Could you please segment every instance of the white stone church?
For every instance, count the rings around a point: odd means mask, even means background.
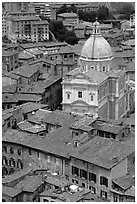
[[[100,116],[104,118],[111,119],[117,119],[121,117],[126,114],[129,109],[129,96],[128,92],[126,88],[126,75],[124,71],[120,70],[114,69],[113,58],[111,47],[107,41],[103,38],[100,32],[100,24],[96,21],[93,25],[93,33],[85,43],[81,51],[81,55],[79,59],[79,66],[75,69],[68,73],[64,78],[62,83],[63,95],[63,99],[62,103],[63,111],[70,112],[76,114],[81,114],[79,115],[87,114],[96,117]]]

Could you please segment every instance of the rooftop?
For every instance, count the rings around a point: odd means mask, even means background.
[[[103,123],[105,124],[100,124],[97,129],[101,130],[102,131],[109,132],[115,134],[117,134],[125,127],[121,126],[115,126],[111,124],[107,124]]]
[[[30,59],[34,58],[34,56],[32,54],[24,52],[25,51],[23,51],[19,53],[19,59],[27,59],[25,60]]]
[[[34,125],[31,123],[27,121],[23,121],[19,123],[18,124],[18,128],[22,131],[26,132],[30,133],[28,132],[36,134],[40,132],[42,132],[46,130],[46,127],[45,126],[43,127],[39,125]]]
[[[40,18],[36,16],[22,16],[18,17],[13,17],[13,21],[40,21]]]
[[[30,112],[38,110],[42,108],[47,108],[47,105],[38,103],[30,102],[26,103],[21,105],[23,112],[23,114],[30,113]]]
[[[68,185],[69,183],[70,185],[70,182],[64,178],[59,177],[55,176],[50,176],[46,178],[46,182],[48,183],[59,187],[62,188]]]
[[[32,168],[25,168],[21,170],[16,172],[13,174],[9,175],[4,178],[2,178],[2,184],[4,185],[9,184],[14,181],[20,178],[29,174],[32,170]]]
[[[81,129],[81,126],[87,126],[91,124],[94,120],[91,116],[85,116],[83,117],[71,125],[71,128],[77,129]]]
[[[17,69],[12,71],[11,73],[21,76],[26,78],[30,78],[32,76],[37,72],[39,72],[38,67],[33,65],[27,65],[29,64],[22,66]]]
[[[135,177],[134,177],[130,175],[127,175],[123,176],[113,180],[112,181],[123,189],[125,190],[131,187],[131,186],[135,186]]]
[[[72,17],[77,17],[79,16],[75,13],[62,13],[57,15],[60,17],[68,18],[71,17],[74,18]]]
[[[66,46],[68,44],[65,42],[39,42],[35,43],[30,43],[24,44],[20,44],[20,48],[21,47],[24,49],[26,49],[38,47],[46,47],[47,48],[54,47],[58,46],[56,47],[60,46],[58,47],[62,46]]]
[[[119,142],[97,136],[95,137],[87,143],[82,146],[83,147],[78,147],[71,152],[70,155],[73,157],[86,161],[95,165],[103,167],[107,169],[110,169],[114,167],[115,166],[129,155],[135,151],[135,149],[134,145],[128,142]],[[113,159],[116,158],[116,160]],[[92,158],[91,156],[92,154]]]
[[[38,188],[39,187],[43,184],[42,177],[43,176],[34,175],[36,176],[27,176],[21,181],[16,185],[15,186],[14,188],[19,189],[26,192],[35,192]]]
[[[12,84],[10,85],[9,85],[2,87],[2,93],[10,93],[14,94],[16,92],[17,86],[16,84]]]
[[[40,21],[34,22],[31,24],[36,25],[44,25],[49,24],[47,20],[42,20]]]
[[[70,131],[65,128],[60,128],[59,130],[53,131],[46,136],[48,137],[41,137],[34,134],[31,134],[26,132],[10,129],[12,130],[7,130],[3,135],[3,142],[13,143],[16,144],[21,145],[35,149],[41,151],[56,155],[61,156],[67,158],[69,157],[68,153],[71,151],[72,147],[71,143],[68,142],[70,142],[72,137]]]
[[[134,47],[135,45],[135,39],[132,39],[122,42],[122,46],[123,45]]]
[[[16,51],[9,51],[11,50],[8,51],[2,50],[2,57],[7,57],[18,54],[20,52]]]
[[[2,87],[13,84],[16,84],[16,81],[15,80],[5,76],[6,77],[2,77]]]
[[[2,185],[2,195],[6,195],[13,198],[14,197],[21,193],[22,191],[23,190],[19,189],[12,188]]]

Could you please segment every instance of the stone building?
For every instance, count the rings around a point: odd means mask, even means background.
[[[64,111],[71,112],[79,114],[89,114],[95,117],[100,116],[104,117],[108,119],[117,119],[125,115],[129,108],[128,105],[128,92],[126,88],[126,75],[124,71],[113,69],[114,65],[112,63],[113,56],[112,53],[111,48],[108,42],[101,36],[100,31],[100,24],[96,21],[93,25],[93,33],[90,38],[86,41],[81,50],[81,55],[79,59],[79,65],[77,69],[73,70],[66,75],[62,83],[63,95],[63,99],[62,103]]]

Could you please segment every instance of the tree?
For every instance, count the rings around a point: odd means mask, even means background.
[[[101,20],[106,20],[108,18],[109,12],[109,11],[107,7],[103,5],[103,6],[100,7],[97,13],[98,19]]]
[[[74,32],[72,31],[68,31],[64,26],[62,22],[63,21],[50,20],[49,23],[49,28],[50,30],[54,35],[57,40],[61,42],[65,41],[66,42],[69,44],[75,45],[74,44],[78,43],[78,40]]]
[[[76,35],[74,31],[67,31],[65,37],[65,41],[69,44],[73,45],[78,43],[78,37],[77,39]]]
[[[70,4],[72,5],[68,8],[68,12],[70,12],[77,13],[77,9],[75,5],[74,4]]]
[[[66,4],[63,4],[59,9],[57,12],[57,14],[66,13],[68,12],[68,8]]]

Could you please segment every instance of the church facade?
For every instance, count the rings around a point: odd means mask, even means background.
[[[124,71],[112,69],[112,62],[113,58],[111,48],[108,42],[101,36],[100,31],[100,24],[96,21],[93,25],[93,33],[89,39],[85,43],[81,51],[81,55],[79,59],[79,66],[75,69],[68,73],[64,78],[62,84],[63,94],[63,98],[62,105],[64,111],[69,112],[76,114],[88,114],[94,117],[100,116],[107,119],[117,119],[121,117],[126,114],[129,109],[129,103],[128,105],[129,97],[128,92],[126,88],[126,76]]]

